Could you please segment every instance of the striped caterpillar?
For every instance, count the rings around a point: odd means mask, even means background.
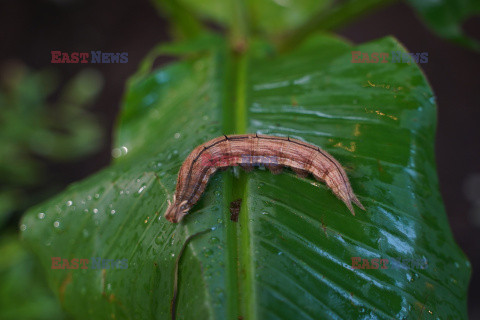
[[[324,181],[337,197],[344,202],[353,215],[355,214],[353,209],[352,202],[364,211],[365,209],[353,192],[346,174],[341,165],[328,153],[316,146],[295,139],[264,135],[247,134],[245,135],[225,135],[209,141],[195,148],[186,159],[180,169],[173,202],[168,201],[168,207],[165,213],[165,218],[169,221],[175,223],[180,222],[201,196],[211,175],[218,169],[238,165],[248,171],[252,170],[254,166],[263,165],[269,169],[274,175],[282,172],[284,166],[289,167],[300,177],[305,177],[311,174],[319,181]]]

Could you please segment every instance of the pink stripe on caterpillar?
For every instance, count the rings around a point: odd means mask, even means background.
[[[344,202],[353,215],[354,213],[352,202],[365,211],[363,206],[354,194],[344,169],[330,154],[316,146],[295,139],[264,135],[248,134],[246,135],[238,135],[222,136],[209,141],[195,148],[186,159],[179,171],[176,189],[173,198],[173,202],[168,201],[169,205],[165,213],[165,217],[168,221],[176,223],[181,221],[182,219],[199,199],[203,192],[210,177],[217,169],[240,165],[247,170],[256,165],[264,165],[274,173],[279,173],[284,166],[289,167],[301,177],[310,172],[318,181],[324,181],[332,190],[335,195]]]

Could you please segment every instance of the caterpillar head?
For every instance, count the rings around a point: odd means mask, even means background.
[[[180,222],[190,209],[187,205],[187,200],[186,200],[179,202],[176,200],[176,196],[174,194],[173,199],[173,203],[168,200],[168,207],[164,215],[167,220],[173,223],[177,223]]]

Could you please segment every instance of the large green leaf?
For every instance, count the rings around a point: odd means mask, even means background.
[[[255,45],[245,54],[231,54],[222,47],[154,71],[131,82],[126,95],[117,133],[113,164],[90,178],[75,184],[58,196],[28,212],[21,225],[23,239],[36,252],[48,274],[49,282],[67,310],[78,318],[101,319],[168,319],[172,296],[175,260],[187,237],[203,230],[213,230],[192,239],[180,261],[177,314],[180,319],[430,319],[466,319],[466,293],[471,266],[455,243],[448,225],[438,188],[433,149],[436,114],[434,97],[422,73],[415,64],[352,64],[351,51],[376,52],[405,51],[393,38],[386,38],[356,47],[332,37],[320,36],[310,40],[287,55],[275,56],[265,45]],[[200,201],[181,224],[171,224],[162,217],[167,199],[173,194],[178,170],[185,158],[195,146],[221,134],[253,132],[298,138],[320,146],[336,157],[348,171],[354,190],[367,209],[354,215],[321,183],[297,177],[289,171],[278,176],[260,169],[248,174],[229,171],[214,175]],[[51,269],[51,256],[69,259],[78,258],[128,259],[128,269]],[[427,268],[352,269],[352,257],[421,260],[429,262]],[[239,198],[243,200],[238,222],[230,221],[229,203]]]

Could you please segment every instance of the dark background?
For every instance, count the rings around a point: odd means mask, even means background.
[[[50,51],[82,52],[96,50],[107,52],[128,52],[128,64],[99,64],[95,66],[104,76],[105,85],[92,110],[101,121],[107,137],[103,148],[91,157],[72,163],[52,166],[51,179],[60,180],[64,185],[83,178],[108,165],[111,157],[111,135],[127,78],[135,72],[139,62],[153,46],[161,42],[169,41],[167,20],[159,16],[149,1],[109,1],[34,1],[8,0],[2,2],[0,13],[0,30],[1,37],[0,66],[14,58],[22,61],[31,69],[51,68]],[[480,98],[480,54],[455,45],[439,38],[426,28],[411,8],[400,2],[366,16],[336,32],[355,43],[361,43],[392,34],[412,52],[429,52],[429,62],[421,65],[437,97],[438,111],[438,122],[436,150],[440,186],[455,239],[471,261],[473,271],[469,291],[469,314],[471,319],[480,319],[480,285]],[[86,66],[81,64],[64,64],[55,66],[60,73],[62,81],[70,78]],[[464,29],[468,35],[480,40],[480,17],[475,17],[464,23]],[[10,225],[17,225],[19,216],[11,218]],[[167,62],[167,57],[156,60],[157,65]]]

